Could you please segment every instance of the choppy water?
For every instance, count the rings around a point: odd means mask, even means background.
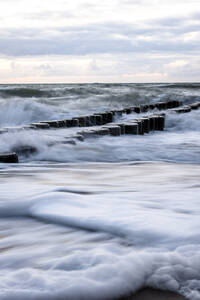
[[[0,299],[111,299],[134,291],[144,286],[149,286],[176,291],[185,295],[194,300],[200,299],[200,240],[199,221],[200,207],[199,203],[200,185],[200,111],[193,111],[189,113],[178,115],[168,112],[166,116],[166,128],[164,132],[155,132],[142,136],[105,137],[76,142],[76,145],[65,144],[66,138],[78,129],[59,129],[32,131],[12,132],[0,135],[0,152],[11,151],[16,147],[29,145],[37,148],[37,152],[27,156],[20,155],[20,164],[14,165],[0,164]],[[0,85],[0,127],[9,127],[44,120],[59,119],[137,104],[171,100],[181,100],[185,104],[200,100],[200,84],[100,84],[64,85]],[[134,118],[133,114],[119,117],[123,120]]]

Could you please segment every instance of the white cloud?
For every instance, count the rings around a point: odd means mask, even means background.
[[[0,41],[0,54],[2,58],[0,62],[0,70],[1,82],[30,80],[61,81],[65,80],[72,81],[80,81],[83,77],[85,81],[105,81],[109,80],[118,81],[122,80],[135,81],[167,80],[174,79],[175,69],[178,76],[183,70],[187,71],[188,81],[192,73],[194,78],[198,71],[194,62],[198,60],[200,48],[199,42],[200,34],[200,20],[199,1],[173,0],[109,0],[98,1],[94,0],[77,0],[69,1],[59,0],[55,1],[51,0],[30,0],[27,6],[27,0],[1,0],[0,5],[1,16]],[[187,61],[186,66],[182,63]]]
[[[169,70],[177,71],[178,67],[179,68],[183,69],[181,68],[184,67],[188,65],[188,61],[183,59],[177,59],[179,60],[172,61],[166,65],[165,64],[165,69],[171,69]]]

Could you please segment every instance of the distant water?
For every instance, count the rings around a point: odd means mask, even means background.
[[[53,299],[92,299],[111,299],[135,291],[143,286],[147,286],[176,291],[194,300],[200,299],[200,209],[199,201],[200,189],[200,111],[177,115],[167,111],[165,132],[155,132],[142,136],[104,137],[79,141],[74,145],[66,143],[66,138],[75,133],[78,129],[55,129],[44,131],[27,130],[0,134],[0,152],[10,151],[20,146],[34,146],[38,151],[27,156],[20,154],[20,165],[0,165],[0,299],[40,300]],[[60,119],[147,103],[154,103],[159,101],[180,100],[186,105],[200,100],[200,84],[194,83],[182,84],[112,84],[0,85],[0,127],[10,127],[39,121]],[[116,117],[116,122],[136,118],[138,115],[133,114]]]

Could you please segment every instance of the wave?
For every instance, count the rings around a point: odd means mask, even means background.
[[[140,93],[144,96],[146,92],[146,95],[153,92],[156,94],[162,91],[171,89],[184,89],[196,90],[200,89],[200,83],[177,83],[155,84],[110,84],[99,84],[94,84],[52,84],[24,85],[0,85],[0,96],[4,98],[14,97],[27,98],[40,98],[63,97],[79,97],[83,98],[93,96],[110,95],[115,94],[114,95],[126,93]]]
[[[61,85],[57,84],[59,85],[37,85],[31,86],[27,85],[23,86],[9,85],[11,86],[1,86],[0,91],[0,96],[4,98],[10,97],[33,98],[31,97],[39,98],[44,97],[48,98],[55,97],[72,96],[70,97],[76,96],[80,96],[82,97],[92,95],[101,95],[104,91],[101,89],[107,87],[103,85],[102,86],[90,84],[89,85],[83,84],[84,85],[79,84],[69,85]],[[111,88],[112,85],[107,86]]]
[[[200,89],[200,83],[170,83],[168,84],[164,84],[158,85],[162,88],[179,89]]]
[[[67,166],[55,169],[50,167],[45,170],[39,167],[34,171],[30,164],[24,171],[14,169],[9,175],[6,171],[1,186],[5,200],[0,203],[0,212],[3,238],[0,239],[1,252],[0,263],[1,267],[0,298],[5,300],[20,299],[33,299],[37,300],[46,299],[90,299],[95,300],[116,298],[134,291],[144,286],[170,290],[183,294],[193,300],[199,299],[200,282],[199,211],[199,166],[157,163],[136,165],[124,164],[102,164]],[[79,191],[81,187],[93,193],[71,193],[67,188],[72,186]],[[13,190],[9,189],[11,179]],[[98,193],[96,189],[100,189],[104,193]]]
[[[26,124],[30,124],[30,123],[44,120],[48,120],[53,118],[55,117],[59,117],[59,113],[56,108],[49,103],[41,103],[32,99],[23,99],[17,98],[19,99],[11,99],[7,100],[3,99],[0,100],[0,126],[2,127],[19,125]]]
[[[1,97],[8,97],[12,96],[25,98],[40,97],[47,97],[51,95],[48,91],[44,91],[40,89],[34,88],[13,88],[9,89],[0,89],[0,93]]]

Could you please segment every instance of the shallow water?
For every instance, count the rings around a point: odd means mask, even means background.
[[[0,164],[0,299],[112,299],[146,286],[176,291],[185,295],[193,300],[200,299],[200,249],[199,220],[200,208],[199,204],[200,180],[200,119],[199,110],[179,116],[168,111],[166,117],[166,128],[164,132],[156,132],[141,136],[104,137],[96,139],[90,139],[71,145],[63,143],[67,137],[78,129],[63,129],[43,131],[25,131],[0,135],[0,151],[11,151],[15,146],[27,145],[36,146],[37,152],[27,156],[20,156],[20,164],[14,165]],[[1,86],[1,112],[0,121],[2,127],[22,124],[47,119],[55,119],[116,107],[124,107],[130,104],[153,102],[160,100],[177,99],[189,103],[200,99],[200,85],[129,85],[87,85],[23,86],[23,91],[21,86]],[[122,115],[121,120],[137,117],[133,115]]]

